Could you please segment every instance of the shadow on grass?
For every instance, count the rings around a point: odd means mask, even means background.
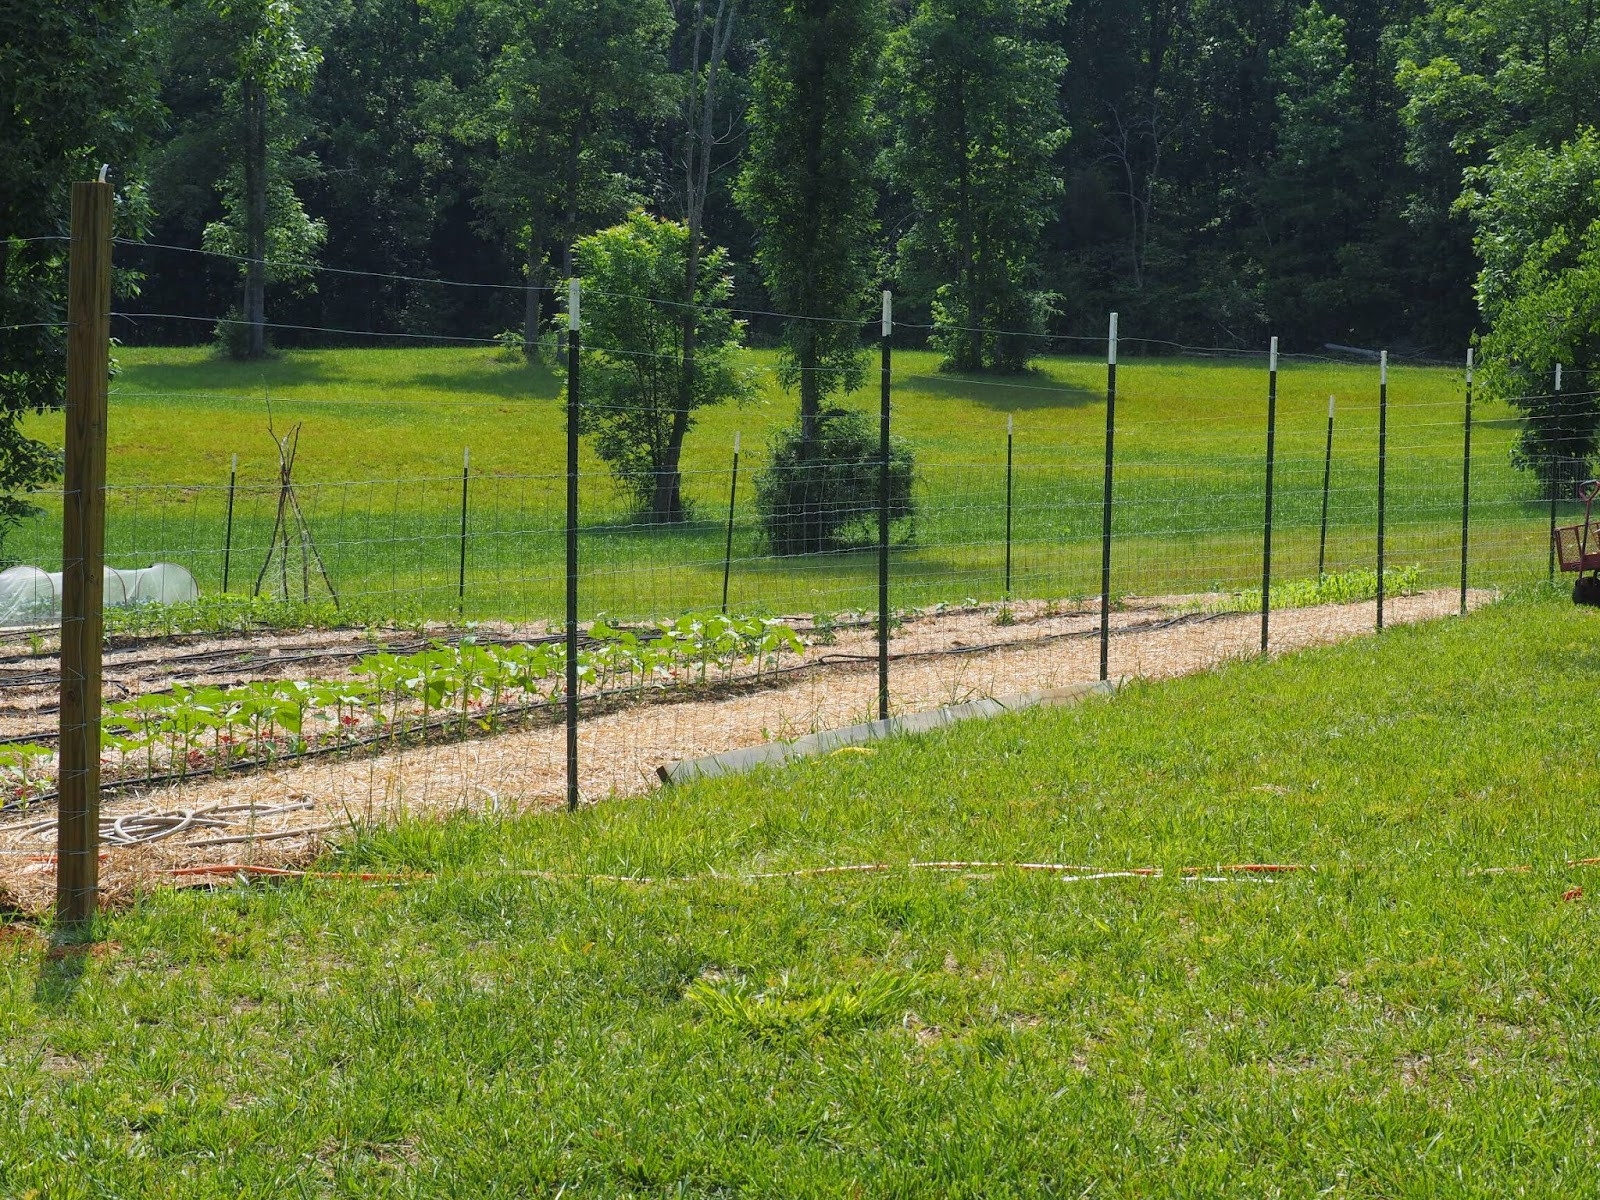
[[[900,386],[944,397],[964,399],[999,412],[1011,412],[1080,407],[1104,401],[1104,392],[1077,385],[1065,383],[1043,371],[1034,369],[1015,375],[996,377],[955,374],[921,374],[901,377],[897,382]]]
[[[409,382],[418,387],[465,395],[493,397],[521,403],[542,400],[556,400],[559,396],[565,379],[553,368],[544,364],[479,364],[475,363],[450,372],[429,372],[410,377]]]
[[[56,930],[53,934],[40,964],[34,990],[35,1003],[59,1007],[70,1002],[80,986],[88,965],[97,951],[97,943],[86,938],[82,931],[66,931]]]
[[[211,399],[218,395],[236,395],[243,400],[261,400],[263,387],[267,389],[344,381],[345,373],[327,360],[312,354],[281,352],[271,357],[256,361],[235,360],[219,355],[210,355],[189,361],[129,365],[119,379],[119,387],[126,392],[157,391],[196,392],[195,399]]]

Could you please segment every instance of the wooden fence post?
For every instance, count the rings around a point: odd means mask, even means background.
[[[113,188],[106,182],[80,182],[72,185],[66,393],[66,427],[59,719],[60,749],[57,861],[57,924],[64,928],[88,924],[96,912],[98,895],[98,843],[107,409],[112,240]]]

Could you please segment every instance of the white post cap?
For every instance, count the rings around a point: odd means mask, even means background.
[[[1277,336],[1273,336],[1270,341],[1269,358],[1269,371],[1276,373],[1278,369],[1278,358],[1279,340]]]
[[[886,338],[892,336],[893,326],[893,303],[891,291],[885,289],[882,293],[882,336]]]
[[[568,325],[569,331],[578,331],[580,327],[580,281],[576,278],[569,280]]]
[[[1108,365],[1115,365],[1117,361],[1118,323],[1118,312],[1111,312],[1109,318],[1108,349]]]

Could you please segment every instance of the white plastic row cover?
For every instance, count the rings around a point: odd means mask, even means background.
[[[108,567],[104,569],[104,606],[125,607],[143,604],[170,604],[198,599],[199,591],[193,576],[186,568],[175,564],[157,563],[147,568],[124,570]],[[28,626],[47,622],[60,616],[62,573],[47,573],[36,567],[19,565],[0,571],[0,627]]]

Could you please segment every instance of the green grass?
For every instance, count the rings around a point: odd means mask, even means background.
[[[559,612],[563,594],[564,432],[555,371],[500,362],[486,349],[292,351],[259,366],[220,361],[207,349],[124,349],[111,412],[109,547],[116,564],[182,561],[209,591],[221,585],[229,455],[241,455],[229,585],[248,590],[257,579],[276,509],[276,455],[266,427],[267,396],[280,430],[303,421],[297,470],[302,499],[337,586],[351,598],[447,615],[456,609],[462,447],[472,448],[466,607],[469,615],[539,617]],[[1012,594],[1066,596],[1098,592],[1105,367],[1095,360],[1050,358],[1024,380],[975,380],[938,374],[934,354],[907,352],[896,356],[896,429],[918,453],[921,511],[914,543],[895,552],[895,599],[902,607],[1004,593],[1005,417],[1017,418]],[[1261,363],[1136,358],[1119,368],[1115,590],[1147,594],[1244,587],[1259,579],[1266,379]],[[704,411],[686,447],[687,490],[697,519],[673,530],[635,525],[600,465],[585,455],[583,609],[630,616],[676,611],[719,602],[733,433],[745,435],[730,602],[743,610],[849,609],[873,604],[876,560],[871,551],[782,561],[762,557],[756,538],[751,482],[774,430],[789,421],[795,401],[775,386],[770,353],[752,353],[764,383],[757,403]],[[1339,395],[1326,570],[1373,566],[1376,506],[1377,382],[1374,368],[1298,363],[1281,371],[1275,517],[1275,577],[1316,576],[1327,395]],[[1420,566],[1426,587],[1454,579],[1460,530],[1461,382],[1457,371],[1401,366],[1391,372],[1388,501],[1390,563]],[[1508,462],[1516,421],[1504,406],[1480,403],[1475,434],[1474,580],[1487,585],[1524,579],[1543,568],[1546,512]],[[56,506],[15,533],[7,551],[21,560],[51,565],[59,558]],[[32,430],[59,440],[60,416],[34,419]]]
[[[1600,1107],[1595,870],[1564,863],[1600,852],[1593,703],[1600,676],[1595,612],[1522,599],[1468,617],[1167,683],[1134,685],[1114,700],[1027,714],[558,817],[407,824],[352,845],[331,868],[436,871],[435,879],[392,888],[333,882],[151,897],[103,923],[104,952],[49,960],[32,941],[0,937],[0,1192],[58,1197],[680,1195],[1573,1196],[1591,1193]],[[957,859],[1167,867],[1165,878],[1074,882],[1001,870],[954,876],[907,869],[912,860]],[[1179,881],[1176,867],[1244,861],[1313,863],[1316,872],[1221,884]],[[870,861],[892,864],[885,874],[738,882],[737,873]],[[519,870],[693,877],[648,885],[534,877]]]

